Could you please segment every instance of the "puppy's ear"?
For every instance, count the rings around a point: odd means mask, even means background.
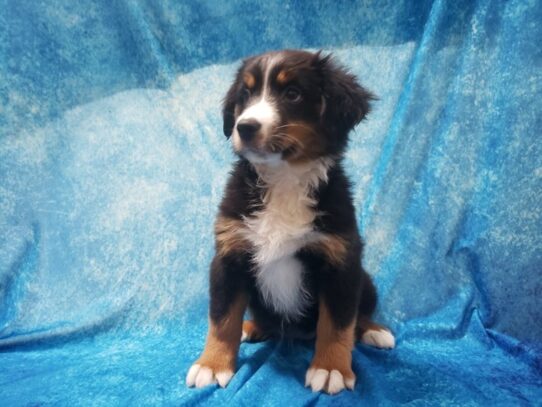
[[[241,72],[242,68],[240,68],[237,73],[235,80],[229,89],[223,101],[222,116],[223,114],[223,129],[224,135],[228,138],[231,136],[235,122],[235,107],[237,99],[240,83]]]
[[[324,99],[322,115],[324,120],[329,126],[342,132],[348,132],[363,119],[369,113],[371,100],[377,100],[374,95],[359,84],[356,77],[334,61],[331,54],[324,56],[320,51],[315,54],[313,63],[315,67],[321,74],[323,95]]]

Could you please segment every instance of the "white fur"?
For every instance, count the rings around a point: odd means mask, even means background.
[[[195,385],[196,378],[198,374],[201,367],[199,364],[195,364],[190,367],[186,377],[186,382],[187,386],[192,387]]]
[[[247,150],[243,154],[251,163],[259,165],[264,165],[277,166],[281,164],[282,158],[280,153],[274,153],[260,154],[253,151]]]
[[[309,294],[305,290],[303,286],[303,268],[301,263],[292,256],[287,256],[270,263],[261,265],[258,271],[257,280],[258,287],[263,296],[265,302],[272,305],[275,311],[288,317],[294,318],[301,315],[306,303],[310,300]]]
[[[302,247],[321,238],[320,234],[314,231],[312,224],[317,214],[313,209],[315,202],[311,194],[320,181],[327,182],[327,171],[331,162],[327,159],[321,159],[301,165],[294,165],[284,162],[277,166],[256,166],[261,182],[268,188],[263,198],[265,208],[255,213],[253,217],[243,219],[246,226],[245,236],[255,248],[254,260],[257,265],[257,284],[265,301],[277,312],[288,318],[294,319],[302,315],[305,307],[310,299],[303,285],[303,266],[294,256]]]
[[[356,378],[354,377],[349,379],[344,379],[344,382],[347,389],[353,390],[355,386]]]
[[[237,124],[243,120],[257,120],[261,125],[261,131],[264,137],[268,136],[273,130],[277,124],[279,117],[277,109],[269,95],[269,78],[270,72],[273,67],[278,61],[276,56],[266,61],[267,66],[264,75],[264,81],[260,98],[255,101],[243,111],[241,115],[237,119],[233,131],[232,140],[235,150],[239,152],[243,150],[243,144],[237,130]],[[247,151],[242,153],[252,162],[257,163],[262,163],[262,156]]]
[[[313,392],[325,391],[330,394],[334,394],[338,393],[346,388],[352,390],[355,385],[355,378],[347,379],[337,370],[332,370],[309,368],[306,373],[305,386],[310,387]]]
[[[329,379],[328,383],[327,392],[330,394],[335,394],[341,391],[345,388],[345,384],[343,376],[338,370],[332,370],[329,375]]]
[[[323,390],[325,386],[329,376],[329,371],[324,369],[308,369],[306,377],[306,387],[310,386],[313,392],[317,392]]]
[[[243,112],[237,119],[237,123],[244,120],[251,120],[249,119],[257,120],[262,126],[262,132],[266,135],[276,123],[278,119],[278,113],[275,107],[269,99],[267,90],[264,87],[264,91],[261,97],[258,101],[247,108]]]
[[[393,335],[388,331],[383,329],[381,330],[374,330],[368,329],[362,336],[361,341],[365,344],[379,348],[386,349],[391,349],[395,347],[395,339]]]
[[[223,388],[227,386],[234,374],[234,372],[232,371],[223,371],[215,374],[215,376],[218,382],[219,386]]]
[[[233,376],[233,371],[228,371],[214,372],[211,368],[197,364],[193,364],[189,370],[186,377],[186,382],[187,386],[191,387],[195,386],[198,388],[204,387],[211,384],[215,384],[218,382],[219,386],[224,388],[229,382]]]

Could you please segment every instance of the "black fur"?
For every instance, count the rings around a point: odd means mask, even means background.
[[[238,95],[243,69],[243,65],[238,71],[233,86],[230,87],[224,99],[222,112],[223,118],[223,130],[224,134],[228,139],[231,135],[233,130],[235,120],[234,112],[235,106],[238,100]]]
[[[301,120],[311,125],[318,140],[313,141],[326,148],[320,154],[332,157],[334,161],[328,173],[328,183],[323,183],[313,192],[317,203],[315,211],[319,213],[313,225],[314,229],[326,233],[339,236],[349,243],[347,254],[343,266],[332,265],[324,256],[308,249],[301,249],[296,255],[305,267],[305,288],[309,290],[314,301],[301,319],[292,322],[287,320],[266,306],[256,286],[250,251],[232,254],[225,257],[216,256],[211,267],[211,282],[210,286],[211,306],[210,316],[217,323],[225,316],[236,296],[243,294],[249,296],[249,308],[258,325],[269,334],[292,335],[314,331],[318,316],[318,298],[324,298],[337,328],[344,328],[357,317],[370,317],[376,306],[376,291],[370,277],[363,269],[361,264],[363,245],[359,235],[349,182],[342,169],[342,154],[346,147],[350,130],[368,114],[373,95],[358,84],[356,78],[334,62],[330,56],[287,50],[284,64],[275,68],[294,67],[302,72],[295,81],[295,85],[303,91],[304,105],[295,106],[284,102],[277,96],[281,117],[286,121]],[[258,175],[252,164],[241,155],[230,176],[219,212],[224,217],[240,220],[265,207],[262,198],[266,188],[258,184]],[[250,97],[243,83],[243,73],[252,72],[256,82],[254,93],[257,93],[262,80],[262,58],[250,58],[244,62],[224,100],[223,107],[224,133],[226,137],[231,137],[236,119],[236,111],[242,111]],[[278,96],[283,91],[280,84],[272,83]]]
[[[370,102],[376,99],[374,95],[362,87],[357,81],[356,77],[334,62],[330,55],[323,57],[318,52],[316,61],[316,65],[323,78],[322,91],[327,103],[326,105],[325,120],[330,131],[345,135],[356,125],[367,116],[370,110]]]

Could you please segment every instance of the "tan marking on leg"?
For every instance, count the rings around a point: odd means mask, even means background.
[[[205,347],[199,359],[195,362],[193,366],[199,366],[198,370],[206,372],[212,378],[203,378],[204,385],[209,384],[209,380],[216,379],[223,388],[226,385],[235,371],[237,357],[241,339],[243,315],[246,307],[247,301],[246,296],[242,295],[231,305],[227,314],[222,320],[215,323],[209,318],[209,328]],[[198,384],[198,376],[193,379],[197,387],[201,387]],[[224,383],[220,383],[223,379]]]
[[[242,340],[249,342],[260,342],[266,340],[269,336],[263,332],[254,321],[248,320],[243,322],[242,332]]]
[[[336,328],[325,302],[321,299],[319,307],[319,316],[317,326],[317,330],[315,354],[311,365],[321,368],[334,369],[338,370],[344,375],[350,376],[354,374],[351,369],[352,351],[354,344],[354,321],[345,328],[341,329]]]
[[[328,309],[323,299],[321,297],[319,308],[319,316],[317,326],[317,331],[315,353],[306,377],[306,385],[310,385],[314,391],[323,390],[331,394],[337,393],[346,387],[352,389],[355,382],[355,375],[352,370],[352,351],[354,343],[354,333],[355,321],[353,320],[347,327],[340,329],[335,326]]]
[[[247,72],[246,71],[243,75],[243,81],[246,86],[250,89],[254,88],[255,84],[255,78],[251,73]]]
[[[341,266],[344,264],[346,256],[348,252],[348,242],[343,238],[337,235],[326,234],[319,240],[309,245],[308,248],[313,251],[322,254],[332,265],[337,266]]]
[[[250,246],[249,242],[244,237],[245,224],[241,220],[229,218],[222,216],[218,216],[215,225],[215,240],[217,253],[221,256],[224,256],[233,252],[239,252],[248,251]]]

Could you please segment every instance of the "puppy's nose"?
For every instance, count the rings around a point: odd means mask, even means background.
[[[252,140],[258,131],[261,127],[261,123],[256,120],[250,119],[240,121],[237,125],[237,130],[239,134],[241,139],[246,142]]]

